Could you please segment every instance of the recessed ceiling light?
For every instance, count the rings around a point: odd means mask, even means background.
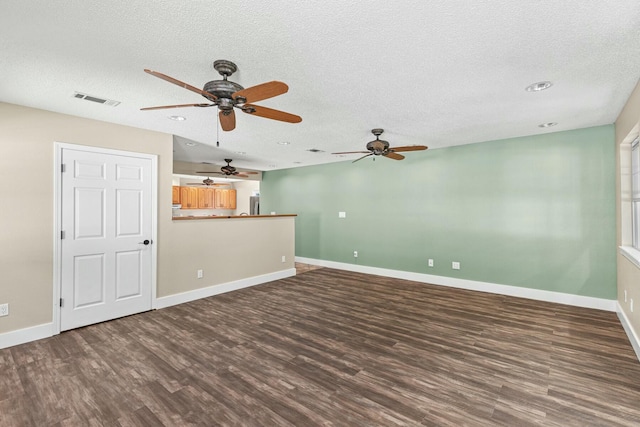
[[[247,153],[243,151],[236,151],[235,154],[244,155]]]
[[[193,142],[187,142],[186,141],[185,146],[190,147],[196,146],[197,144]]]
[[[546,128],[554,126],[558,124],[557,122],[546,122],[548,123],[543,123],[538,125],[538,127],[542,128]]]
[[[299,161],[295,161],[295,162],[292,163],[294,164],[301,164],[303,163]]]
[[[172,115],[174,116],[169,116],[169,119],[176,121],[185,121],[186,119],[186,118],[182,116],[178,116]]]
[[[543,81],[535,83],[534,83],[526,87],[525,90],[528,92],[536,92],[548,89],[549,88],[553,85],[550,81]]]
[[[324,152],[324,151],[319,149],[313,148],[311,149],[305,150],[307,151],[315,153]]]
[[[280,145],[290,145],[290,142],[286,141],[281,141],[277,143]]]
[[[277,165],[273,164],[269,165],[268,166],[268,167],[273,168],[277,167]]]

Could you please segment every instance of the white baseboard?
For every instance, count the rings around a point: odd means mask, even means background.
[[[53,336],[53,322],[39,325],[8,332],[0,334],[0,349],[6,348],[25,343]]]
[[[628,318],[619,303],[617,303],[617,314],[620,321],[634,350],[637,357],[640,362],[640,339],[638,335],[631,325]]]
[[[157,298],[155,302],[154,308],[159,309],[200,299],[253,286],[288,277],[295,276],[296,272],[295,268],[288,269],[263,275],[242,279],[235,281],[211,286],[168,296]]]
[[[463,279],[395,270],[315,259],[300,257],[295,257],[296,262],[344,270],[396,278],[431,284],[498,294],[581,307],[597,309],[615,312],[618,301],[542,290]]]

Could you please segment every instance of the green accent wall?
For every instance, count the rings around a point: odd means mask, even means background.
[[[615,146],[613,125],[408,153],[402,162],[380,157],[363,159],[353,165],[351,161],[265,172],[261,186],[261,212],[296,213],[296,256],[465,279],[609,299],[616,299],[615,181]],[[451,270],[451,261],[461,262],[461,270]],[[338,218],[338,211],[346,211],[346,219]],[[435,267],[427,267],[428,258],[434,259]],[[359,258],[353,258],[353,250],[358,250]]]

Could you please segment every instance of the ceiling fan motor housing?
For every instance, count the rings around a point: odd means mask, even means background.
[[[388,152],[389,147],[389,143],[387,141],[376,139],[376,140],[369,142],[366,147],[367,149],[376,155],[381,155],[387,152]]]
[[[225,99],[233,102],[232,94],[239,91],[244,89],[242,86],[234,82],[226,80],[214,80],[206,83],[202,90],[215,96],[219,99]]]
[[[226,161],[228,165],[221,167],[221,171],[225,173],[227,175],[231,175],[235,173],[236,172],[236,168],[230,165],[231,159],[225,159],[225,163]]]

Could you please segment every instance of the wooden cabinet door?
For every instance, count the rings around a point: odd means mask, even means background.
[[[190,187],[189,189],[189,193],[190,201],[192,208],[196,209],[199,208],[198,199],[198,188],[194,187]]]
[[[172,203],[174,204],[178,204],[182,203],[179,201],[181,200],[180,195],[180,187],[178,186],[173,186],[172,189]]]
[[[218,209],[226,209],[226,206],[228,202],[228,190],[224,189],[216,189],[215,192],[215,208]]]
[[[236,209],[237,199],[236,201],[237,195],[237,193],[235,189],[231,189],[227,191],[229,191],[228,202],[228,209]]]
[[[198,205],[200,209],[214,209],[214,188],[198,188]]]
[[[198,209],[198,189],[192,187],[180,186],[180,194],[182,209]]]
[[[237,194],[235,189],[215,189],[215,205],[214,203],[216,209],[236,209],[236,194]]]

